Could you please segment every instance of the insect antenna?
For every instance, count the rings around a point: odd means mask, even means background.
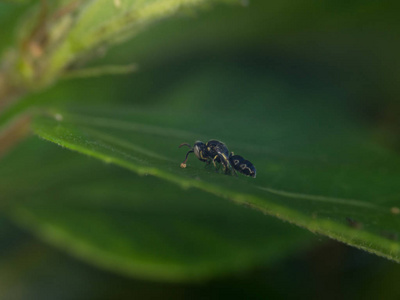
[[[192,149],[193,151],[193,148],[190,144],[186,143],[183,143],[177,147],[180,148],[183,146],[186,146]]]
[[[188,156],[189,154],[194,152],[192,148],[191,150],[188,151],[186,155],[185,160],[181,163],[180,167],[181,165],[181,168],[186,168],[186,162],[188,158]]]

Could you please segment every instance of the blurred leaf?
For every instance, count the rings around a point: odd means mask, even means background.
[[[37,240],[0,217],[0,281],[1,285],[0,294],[1,299],[25,299],[40,300],[45,298],[65,300],[72,299],[108,299],[116,297],[126,299],[150,299],[159,298],[161,294],[163,299],[223,299],[227,298],[290,299],[294,292],[308,298],[324,298],[328,287],[331,297],[351,299],[357,298],[361,295],[368,297],[375,294],[377,298],[398,299],[399,289],[396,280],[400,273],[400,265],[356,250],[341,244],[333,242],[316,245],[313,249],[301,252],[278,261],[264,268],[257,268],[251,271],[213,279],[203,283],[173,283],[138,280],[99,270],[77,260]],[[304,272],[310,269],[314,272]],[[290,285],[290,289],[283,288]],[[344,282],[338,285],[337,281]]]
[[[44,143],[34,138],[22,145],[13,153],[1,162],[0,174],[1,206],[3,211],[19,224],[60,248],[96,265],[113,271],[138,277],[171,281],[185,281],[198,280],[262,265],[273,261],[307,243],[309,235],[304,235],[301,230],[278,222],[250,209],[245,210],[199,190],[185,191],[178,187],[153,177],[140,177],[120,168],[99,163],[71,152],[63,151],[48,143]]]
[[[230,298],[288,299],[294,292],[308,298],[323,298],[328,287],[331,297],[351,299],[364,296],[376,295],[376,298],[397,299],[399,294],[399,288],[396,283],[400,270],[400,265],[356,250],[334,242],[320,244],[313,249],[297,253],[264,268],[257,268],[251,271],[215,279],[199,284],[195,283],[173,283],[138,280],[99,270],[77,260],[39,241],[0,218],[0,279],[1,284],[0,295],[1,299],[61,299],[108,299],[116,297],[126,299],[150,299],[159,298],[161,294],[163,299],[221,299]],[[283,289],[282,286],[290,286],[292,289]],[[304,272],[310,269],[314,272]],[[338,285],[338,280],[344,283]]]
[[[127,39],[142,30],[150,24],[173,15],[183,8],[192,8],[198,5],[205,4],[211,2],[206,0],[162,0],[140,1],[135,0],[121,1],[99,0],[101,1],[87,1],[80,6],[78,16],[74,22],[73,26],[69,28],[66,35],[56,51],[49,61],[49,67],[47,77],[51,78],[53,73],[58,72],[68,66],[74,61],[76,62],[84,57],[92,56],[93,51],[97,51],[101,47],[108,47],[113,44]],[[100,49],[104,52],[105,49]]]
[[[7,108],[24,95],[30,92],[43,89],[57,81],[61,75],[73,69],[80,68],[87,60],[103,55],[111,45],[124,41],[146,28],[150,25],[169,17],[185,9],[189,11],[200,6],[210,5],[219,1],[209,0],[150,0],[146,1],[130,0],[100,0],[96,1],[88,0],[58,0],[54,1],[40,1],[33,6],[17,26],[17,35],[16,42],[4,53],[0,66],[0,112]],[[223,0],[227,3],[231,0]]]
[[[207,68],[203,71],[192,73],[175,88],[163,93],[156,104],[139,107],[120,107],[116,106],[95,110],[74,109],[51,112],[46,116],[39,116],[34,123],[34,131],[43,138],[63,146],[134,171],[140,174],[151,174],[186,187],[196,187],[214,194],[258,209],[266,213],[351,245],[394,260],[400,261],[398,236],[400,229],[398,201],[400,172],[400,159],[396,153],[379,144],[374,132],[368,125],[355,117],[352,107],[344,100],[338,99],[332,92],[312,91],[285,84],[262,73],[238,71],[234,68]],[[193,143],[197,139],[205,141],[213,138],[223,140],[231,150],[253,162],[258,169],[257,178],[233,177],[215,173],[212,167],[207,168],[193,156],[189,160],[187,169],[178,168],[187,151],[176,147],[183,142]]]
[[[109,299],[117,297],[126,298],[138,297],[144,299],[163,292],[163,299],[170,299],[169,294],[174,293],[175,286],[164,282],[158,283],[135,280],[131,278],[108,272],[102,271],[72,257],[38,240],[27,232],[18,228],[8,220],[0,216],[0,299],[21,300],[28,299],[32,300],[49,299],[69,300],[74,299]]]

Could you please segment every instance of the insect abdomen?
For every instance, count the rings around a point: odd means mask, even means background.
[[[249,161],[244,159],[244,158],[239,155],[234,155],[229,158],[230,162],[234,169],[241,173],[245,175],[250,176],[254,178],[256,177],[256,169],[253,164]]]

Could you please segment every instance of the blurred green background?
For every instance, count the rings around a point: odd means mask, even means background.
[[[193,189],[185,190],[153,177],[143,177],[77,154],[31,137],[0,162],[0,185],[2,198],[0,221],[0,299],[131,299],[218,299],[222,298],[253,299],[281,299],[306,297],[315,299],[362,298],[398,299],[400,292],[397,282],[400,271],[398,264],[325,238],[250,209],[243,210],[234,204]],[[217,136],[239,133],[245,142],[246,134],[240,131],[241,124],[247,124],[251,114],[263,114],[260,108],[272,98],[275,106],[288,106],[287,111],[302,106],[338,109],[338,114],[349,115],[368,129],[372,140],[398,154],[400,143],[399,137],[400,55],[398,3],[391,1],[285,1],[274,2],[254,0],[245,5],[220,5],[195,12],[189,11],[154,25],[125,44],[115,47],[87,65],[122,64],[138,63],[139,71],[129,75],[62,80],[47,90],[29,96],[23,101],[39,105],[66,107],[77,105],[89,111],[106,105],[128,105],[145,110],[149,108],[161,112],[171,110],[183,115],[190,111],[209,111],[218,118],[218,111],[230,110],[237,112],[235,122],[238,126],[226,128],[222,122]],[[187,282],[181,279],[171,282],[119,272],[105,265],[98,265],[86,256],[43,241],[43,237],[24,222],[15,222],[8,212],[15,202],[21,207],[29,207],[48,220],[59,211],[75,219],[78,231],[83,218],[95,223],[98,213],[105,221],[110,213],[120,218],[119,231],[124,230],[129,234],[135,222],[153,225],[149,219],[134,219],[122,209],[127,207],[142,216],[156,208],[155,213],[169,221],[187,216],[200,224],[216,222],[222,236],[227,233],[230,242],[217,249],[195,248],[188,237],[188,245],[176,237],[167,243],[182,243],[182,249],[192,249],[217,261],[226,255],[228,264],[238,260],[237,266],[226,268],[223,263],[209,276]],[[6,47],[13,40],[12,24],[25,12],[26,6],[2,3],[0,7],[1,48]],[[269,142],[290,147],[291,143],[276,128],[276,135]],[[132,182],[142,202],[134,206],[126,200],[128,194],[135,199],[135,193],[126,189]],[[165,225],[159,218],[154,227],[152,233],[162,231]],[[143,241],[155,249],[164,245],[148,241],[144,232]],[[183,206],[175,198],[192,200],[194,204]],[[98,227],[94,224],[87,233],[97,237]],[[159,254],[155,251],[142,261],[157,259]],[[199,218],[203,209],[205,214],[213,211],[218,218],[210,216]],[[61,183],[54,175],[61,168],[63,172]],[[57,199],[55,206],[47,205],[46,199]],[[152,193],[153,186],[162,189],[163,193]],[[87,206],[80,204],[82,194],[88,202]],[[230,252],[232,245],[237,245],[238,253]],[[252,135],[264,129],[254,126]],[[196,265],[189,255],[185,263]],[[108,248],[99,237],[99,247]],[[110,208],[115,200],[121,207]],[[122,249],[127,241],[119,241]]]

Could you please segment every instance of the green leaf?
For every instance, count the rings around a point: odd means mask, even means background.
[[[1,204],[2,212],[18,224],[60,248],[98,266],[117,272],[137,277],[175,281],[193,281],[267,264],[307,243],[309,239],[298,229],[276,221],[250,209],[244,210],[212,195],[198,190],[186,191],[176,186],[153,177],[141,177],[123,169],[100,163],[41,141],[32,137],[1,162],[0,175]]]
[[[177,90],[172,89],[162,95],[163,103],[158,97],[155,105],[143,105],[139,107],[108,107],[97,111],[80,109],[61,110],[37,117],[33,129],[40,137],[68,148],[139,173],[157,176],[185,187],[194,187],[248,206],[340,241],[399,262],[400,247],[397,237],[400,230],[398,201],[400,172],[400,159],[397,153],[379,143],[379,134],[356,116],[353,104],[341,99],[332,92],[302,89],[253,71],[248,73],[226,68],[207,68],[203,71],[189,74]],[[234,177],[216,173],[211,166],[207,168],[193,156],[189,160],[187,169],[178,168],[187,151],[176,147],[183,142],[206,141],[213,138],[224,141],[231,150],[251,161],[257,168],[257,178]]]
[[[80,0],[77,4],[60,1],[54,15],[58,16],[53,24],[51,29],[47,34],[49,38],[48,44],[42,47],[52,48],[50,54],[45,59],[45,71],[43,72],[41,80],[47,83],[54,81],[54,77],[60,74],[68,67],[83,59],[87,60],[88,57],[101,50],[103,52],[111,45],[127,39],[131,37],[151,24],[171,16],[185,8],[187,9],[210,3],[210,0],[162,0],[140,1],[135,0],[121,1],[106,0],[94,1],[84,1]],[[67,12],[62,15],[60,11]]]
[[[212,4],[218,1],[208,0],[123,0],[79,0],[75,1],[67,0],[59,0],[51,2],[41,1],[35,4],[16,27],[18,32],[15,44],[5,51],[1,61],[0,76],[0,113],[24,95],[30,92],[46,88],[67,72],[80,67],[90,59],[104,55],[110,46],[128,39],[149,26],[184,10],[190,11],[196,8]]]

